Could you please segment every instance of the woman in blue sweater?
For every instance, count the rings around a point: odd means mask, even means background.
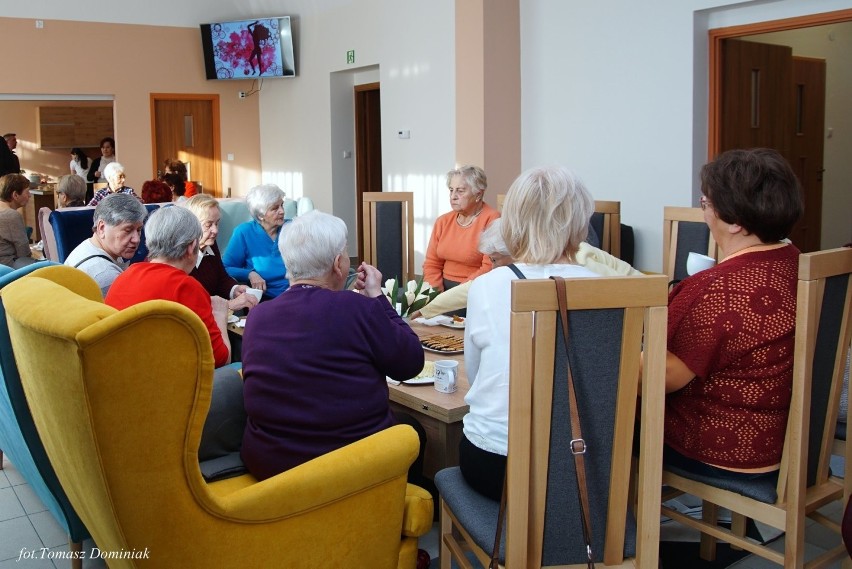
[[[253,219],[236,226],[222,259],[228,274],[239,282],[249,283],[251,287],[264,291],[264,299],[277,297],[290,286],[286,276],[286,267],[277,246],[278,235],[284,223],[284,214],[283,203],[285,194],[277,185],[267,184],[253,187],[246,196],[247,206]]]

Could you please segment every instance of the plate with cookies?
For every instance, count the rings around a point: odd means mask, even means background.
[[[464,352],[464,338],[454,334],[436,334],[420,340],[423,347],[426,351],[448,355],[461,354]]]

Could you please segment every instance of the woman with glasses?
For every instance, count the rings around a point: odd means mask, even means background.
[[[246,201],[252,219],[240,224],[235,228],[222,259],[228,274],[239,282],[247,283],[253,288],[263,290],[263,300],[277,297],[289,287],[286,267],[277,246],[278,236],[285,220],[283,204],[285,194],[277,185],[267,184],[254,187],[246,194]]]
[[[799,182],[787,162],[778,152],[769,149],[729,150],[701,168],[701,206],[706,224],[725,257],[718,265],[690,276],[675,287],[669,297],[664,461],[668,464],[692,472],[735,479],[771,476],[779,469],[791,393],[799,250],[785,240],[803,211]]]
[[[484,193],[487,187],[487,180],[484,170],[475,166],[463,166],[447,173],[446,179],[452,211],[439,217],[435,222],[423,265],[424,278],[432,287],[442,291],[471,280],[493,268],[490,259],[478,250],[479,237],[483,231],[491,222],[499,217],[499,213],[484,202]]]

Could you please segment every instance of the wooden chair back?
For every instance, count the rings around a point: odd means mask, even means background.
[[[843,499],[845,504],[852,491],[852,476],[842,481],[832,477],[829,468],[844,370],[852,332],[852,249],[843,248],[800,255],[792,394],[781,466],[772,501],[765,499],[767,481],[732,483],[696,476],[668,467],[664,470],[663,483],[677,491],[699,496],[705,503],[705,521],[691,518],[664,506],[663,513],[676,521],[702,531],[702,556],[711,560],[715,555],[715,539],[719,538],[786,567],[804,567],[804,530],[807,517],[835,531],[840,528],[816,510],[835,500]],[[745,537],[745,517],[755,519],[785,532],[785,552],[776,552]],[[716,506],[730,509],[735,521],[731,531],[715,525]],[[819,566],[844,557],[846,552],[842,544],[811,561]],[[846,447],[846,461],[852,460],[852,452]]]
[[[570,450],[570,421],[567,399],[566,362],[571,361],[584,438],[588,447],[586,469],[591,510],[593,552],[597,562],[613,565],[656,567],[658,559],[659,517],[657,506],[661,490],[662,437],[664,394],[662,381],[638,382],[641,365],[644,377],[660,377],[665,372],[667,283],[663,275],[652,276],[570,279],[565,282],[569,307],[569,355],[565,355],[554,280],[517,280],[512,283],[510,358],[509,440],[507,470],[507,515],[503,554],[505,567],[585,566],[585,546],[581,532],[575,469]],[[442,560],[449,555],[457,559],[469,547],[487,567],[491,544],[468,531],[464,519],[471,515],[465,504],[442,492]],[[631,465],[638,393],[642,390],[637,503],[630,504]],[[489,519],[493,541],[495,521]]]
[[[595,210],[590,220],[590,225],[595,231],[600,241],[599,248],[607,252],[616,257],[621,258],[621,234],[620,201],[603,201],[595,200]]]
[[[106,182],[94,182],[93,185],[94,192],[96,192],[102,189],[104,189],[108,187],[108,183]]]
[[[687,277],[686,264],[689,252],[693,251],[707,255],[719,261],[721,253],[704,220],[701,208],[672,207],[667,205],[664,210],[663,245],[663,273],[667,275],[671,281],[680,281]]]
[[[361,242],[363,249],[362,259],[366,262],[377,267],[385,279],[398,278],[403,284],[414,278],[414,252],[413,237],[414,229],[413,192],[363,192],[363,199],[361,233]]]

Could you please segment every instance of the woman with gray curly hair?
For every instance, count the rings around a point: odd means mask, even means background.
[[[266,184],[251,188],[246,196],[246,201],[252,219],[239,225],[235,228],[222,259],[228,274],[239,282],[249,283],[251,287],[264,291],[264,299],[277,297],[289,287],[286,268],[277,246],[278,236],[285,220],[283,205],[285,194],[276,184]]]

